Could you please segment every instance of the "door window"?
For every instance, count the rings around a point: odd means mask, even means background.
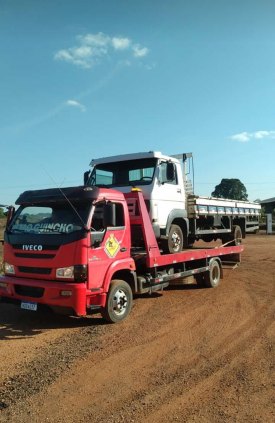
[[[159,167],[159,179],[161,183],[166,183],[170,184],[177,185],[177,173],[175,168],[174,176],[173,180],[168,180],[167,177],[167,168],[168,162],[162,162]]]

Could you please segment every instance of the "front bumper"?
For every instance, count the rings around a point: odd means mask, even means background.
[[[90,299],[91,291],[87,290],[85,283],[74,283],[54,281],[50,281],[22,278],[18,278],[10,276],[0,276],[0,297],[4,301],[17,303],[22,301],[27,302],[33,302],[53,307],[60,307],[62,308],[71,309],[76,316],[85,316],[87,313],[87,304],[90,303]],[[68,297],[60,294],[65,291],[72,293]]]

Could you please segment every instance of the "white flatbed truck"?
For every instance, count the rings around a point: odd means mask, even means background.
[[[182,154],[174,156],[166,156],[159,152],[144,152],[99,158],[91,161],[91,170],[84,173],[84,184],[90,186],[96,186],[113,188],[125,193],[134,186],[141,189],[150,215],[155,234],[160,246],[164,252],[175,253],[192,246],[196,240],[202,239],[207,242],[219,239],[225,244],[236,245],[241,243],[247,232],[256,232],[259,228],[260,204],[253,202],[198,196],[193,193],[192,182],[187,178],[191,167],[192,153]],[[135,240],[138,244],[138,235]]]

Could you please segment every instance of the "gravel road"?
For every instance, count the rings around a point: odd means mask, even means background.
[[[275,421],[274,404],[275,277],[275,237],[261,234],[247,237],[241,266],[237,269],[228,271],[217,289],[200,289],[193,285],[170,288],[160,294],[136,298],[132,312],[126,321],[115,325],[107,324],[98,316],[81,319],[55,315],[50,313],[38,314],[21,310],[11,305],[0,304],[0,361],[1,365],[0,382],[0,422],[30,422],[75,423],[79,422],[112,423],[228,422],[261,422],[270,423]]]

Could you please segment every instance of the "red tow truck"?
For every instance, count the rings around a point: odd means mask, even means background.
[[[107,321],[117,322],[126,318],[131,311],[134,295],[159,291],[176,282],[183,283],[187,277],[193,276],[196,281],[206,287],[217,287],[223,274],[223,266],[233,266],[240,262],[240,255],[243,250],[243,245],[230,245],[213,248],[194,248],[171,254],[163,254],[159,247],[141,190],[134,189],[127,194],[112,189],[87,186],[61,188],[27,191],[21,194],[16,202],[18,209],[10,208],[4,238],[3,274],[0,278],[0,301],[18,304],[21,308],[35,311],[45,305],[57,311],[79,316],[100,312]]]

